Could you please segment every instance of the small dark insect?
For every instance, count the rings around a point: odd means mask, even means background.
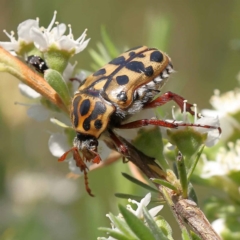
[[[34,67],[36,71],[37,71],[42,74],[44,73],[44,71],[48,69],[48,67],[45,61],[40,57],[36,55],[32,55],[27,57],[27,61],[26,62]]]

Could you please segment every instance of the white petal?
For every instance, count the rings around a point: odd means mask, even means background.
[[[18,50],[18,46],[19,46],[18,42],[0,42],[0,46],[1,46],[8,51],[17,51]]]
[[[66,29],[66,24],[62,23],[60,24],[59,24],[51,30],[51,34],[55,35],[54,36],[54,39],[57,40],[65,33]]]
[[[22,95],[23,95],[29,98],[35,99],[41,96],[40,94],[31,88],[27,85],[23,83],[19,83],[18,87]]]
[[[40,105],[32,105],[27,111],[28,116],[38,121],[42,121],[46,120],[49,116],[49,110],[47,110],[44,106]]]
[[[49,149],[52,155],[56,157],[61,157],[64,153],[70,149],[69,143],[67,142],[67,138],[65,134],[59,133],[55,133],[51,135],[48,142]]]
[[[87,46],[90,40],[90,38],[88,39],[82,43],[77,45],[76,50],[76,54],[84,50]]]
[[[163,205],[158,205],[160,206],[157,206],[149,210],[150,215],[153,217],[155,217],[158,213],[161,209],[162,211]]]
[[[149,203],[151,200],[151,193],[148,193],[140,202],[138,205],[138,207],[135,212],[135,215],[139,218],[141,218],[143,214],[142,212],[143,208],[144,205],[146,207]]]
[[[216,144],[219,140],[220,138],[220,134],[218,129],[214,129],[201,127],[202,128],[195,127],[195,130],[202,133],[208,133],[207,139],[205,143],[205,144],[207,147],[211,147]],[[216,127],[219,127],[220,125],[218,117],[202,117],[196,121],[196,124],[204,125],[208,125]]]
[[[76,65],[76,63],[73,65],[69,63],[68,63],[66,68],[65,69],[63,73],[63,77],[66,82],[68,82],[71,77],[73,76],[73,72]]]
[[[34,27],[37,28],[39,27],[38,22],[39,21],[35,20],[29,19],[31,20],[27,20],[19,24],[18,27],[17,31],[18,33],[18,37],[25,41],[26,42],[31,42],[33,41],[30,33],[30,29]]]
[[[87,76],[86,75],[85,71],[80,71],[75,77],[81,81],[81,82],[85,80]]]
[[[44,35],[42,31],[38,28],[33,28],[30,30],[30,34],[32,38],[34,41],[35,46],[41,51],[46,51],[48,48],[48,39],[46,35]]]
[[[60,40],[59,39],[58,43],[60,47],[60,49],[65,49],[63,50],[71,51],[71,49],[75,48],[75,44],[76,45],[73,40],[72,40],[67,36],[62,36]]]

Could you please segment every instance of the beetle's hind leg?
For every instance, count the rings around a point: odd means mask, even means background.
[[[145,126],[152,125],[169,128],[188,127],[200,127],[210,129],[218,129],[220,135],[221,133],[221,128],[219,127],[209,125],[205,125],[190,123],[180,123],[170,122],[158,119],[140,119],[142,120],[138,120],[124,124],[123,124],[116,128],[123,129],[130,129],[137,128]]]
[[[193,110],[191,109],[193,106],[194,105],[186,102],[184,101],[187,99],[185,99],[179,95],[176,94],[172,92],[169,91],[161,95],[154,100],[145,104],[144,107],[145,108],[153,108],[159,106],[161,106],[165,104],[170,101],[174,101],[181,109],[182,112],[184,108],[184,105],[186,105],[186,111],[193,115],[195,114]]]

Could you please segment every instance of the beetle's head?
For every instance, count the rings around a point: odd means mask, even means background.
[[[76,146],[81,153],[82,151],[82,154],[87,161],[89,161],[95,158],[98,154],[97,152],[98,142],[96,138],[92,136],[83,134],[77,133],[77,135],[75,138],[73,144],[75,148]]]

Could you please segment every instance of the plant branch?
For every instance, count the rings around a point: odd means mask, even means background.
[[[204,240],[219,240],[221,239],[214,230],[202,211],[199,208],[196,203],[188,199],[183,199],[182,196],[178,195],[173,191],[161,185],[157,185],[159,190],[163,195],[165,199],[168,203],[178,222],[181,228],[184,228],[184,222],[193,229],[196,234],[200,236]],[[125,156],[133,163],[140,168],[143,173],[149,178],[160,178],[166,180],[166,174],[159,165],[155,162],[153,158],[147,156],[137,149],[124,139],[118,136],[121,140],[121,142],[125,145],[128,150],[128,156]]]

